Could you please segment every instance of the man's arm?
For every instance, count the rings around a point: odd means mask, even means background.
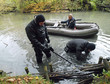
[[[76,52],[76,56],[77,60],[81,60],[81,51],[77,50]]]
[[[47,28],[45,27],[46,38],[48,43],[50,43],[50,40],[48,34]]]
[[[36,35],[35,35],[34,31],[30,30],[26,30],[27,37],[28,37],[31,42],[34,46],[34,47],[37,46],[39,48],[44,49],[44,46],[36,39]]]
[[[81,61],[85,61],[86,60],[89,53],[87,55],[86,53],[84,54],[83,55],[81,51],[77,51],[76,54],[77,60]]]
[[[67,20],[65,21],[61,21],[61,23],[67,23],[69,21]]]

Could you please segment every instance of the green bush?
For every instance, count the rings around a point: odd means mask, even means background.
[[[107,71],[103,70],[103,75],[101,76],[94,76],[94,80],[93,80],[92,84],[110,84],[110,71]]]
[[[48,82],[45,78],[44,80],[43,77],[37,76],[28,75],[24,75],[22,76],[18,76],[8,77],[10,76],[4,77],[0,77],[0,84],[55,84],[53,82],[49,81]]]
[[[76,11],[87,10],[85,11],[92,10],[101,10],[110,11],[110,0],[1,0],[0,3],[0,11],[5,11],[3,10],[9,11],[7,10],[12,11],[14,10],[24,12],[30,12],[28,13],[35,11],[44,11],[44,12],[63,10],[67,10],[67,9],[71,11]]]

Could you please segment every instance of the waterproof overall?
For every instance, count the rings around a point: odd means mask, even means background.
[[[36,56],[36,59],[38,63],[41,63],[42,62],[42,58],[43,54],[42,52],[44,52],[46,55],[48,59],[51,55],[50,51],[43,51],[43,50],[44,46],[48,46],[47,41],[48,40],[49,40],[47,29],[45,25],[41,26],[37,25],[35,21],[33,19],[27,26],[25,29],[26,31],[27,36],[31,42],[33,46]]]
[[[85,51],[86,54],[90,53],[86,51],[86,48],[89,42],[83,39],[75,39],[73,40],[72,40],[67,43],[65,48],[64,49],[66,53],[70,53],[68,52],[73,53],[77,54],[76,55],[77,60],[80,60],[84,57],[80,57],[82,56],[82,51]],[[85,54],[85,56],[86,56],[86,55]]]

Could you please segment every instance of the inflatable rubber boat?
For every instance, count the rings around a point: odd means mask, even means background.
[[[67,28],[65,24],[60,25],[62,24],[59,25],[58,22],[56,22],[46,21],[47,30],[49,34],[60,35],[72,37],[88,37],[96,35],[99,31],[99,27],[96,23],[88,22],[77,22],[76,25],[76,29],[75,30],[73,29]]]

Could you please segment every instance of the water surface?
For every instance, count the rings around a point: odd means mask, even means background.
[[[13,13],[9,13],[11,14],[1,15],[0,18],[0,63],[1,69],[7,72],[14,72],[10,75],[20,75],[25,74],[25,72],[24,68],[27,67],[28,67],[30,72],[33,73],[41,73],[42,71],[42,67],[38,66],[36,62],[35,55],[34,51],[26,35],[25,30],[26,25],[32,20],[35,14],[27,14]],[[88,38],[83,38],[85,39],[96,44],[96,48],[95,50],[91,52],[91,56],[89,60],[86,61],[88,62],[83,63],[76,61],[73,56],[69,56],[64,52],[64,48],[67,42],[76,38],[65,37],[61,36],[49,35],[50,37],[51,43],[50,43],[58,54],[62,55],[65,59],[67,59],[73,63],[72,65],[69,64],[65,61],[61,59],[54,54],[52,52],[52,62],[54,70],[55,71],[72,71],[76,64],[82,66],[80,65],[87,63],[97,63],[100,56],[104,57],[105,58],[110,56],[110,35],[109,26],[110,18],[109,20],[110,14],[110,13],[97,11],[95,12],[74,12],[72,13],[75,18],[78,19],[82,19],[83,22],[94,22],[98,24],[100,28],[100,31],[96,36]],[[55,20],[53,19],[62,20],[66,20],[69,13],[43,13],[44,17],[45,15],[46,20]],[[65,80],[58,82],[61,84],[68,84],[66,83],[73,84],[73,83],[75,84],[75,80],[66,80],[65,78]],[[45,55],[43,58],[43,61],[46,65],[47,61]]]

